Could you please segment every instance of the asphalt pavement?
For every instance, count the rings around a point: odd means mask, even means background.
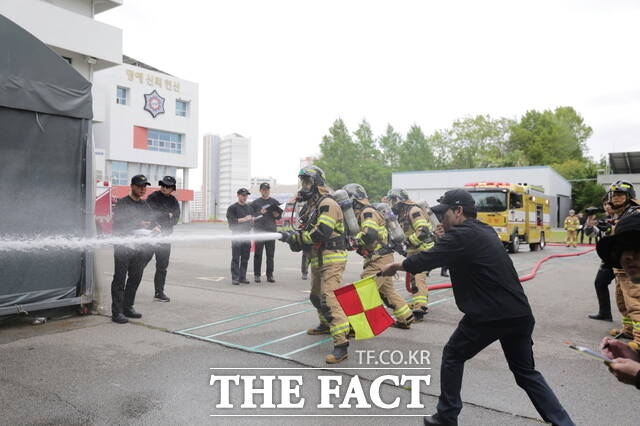
[[[233,287],[229,278],[230,242],[173,245],[166,290],[171,303],[153,302],[154,260],[146,269],[134,307],[144,316],[123,326],[110,322],[110,283],[113,270],[112,250],[100,250],[97,254],[95,315],[67,317],[36,326],[24,321],[0,321],[0,424],[257,424],[333,424],[337,422],[359,424],[422,424],[421,416],[434,412],[439,392],[439,372],[442,348],[461,317],[449,289],[430,293],[430,311],[424,323],[415,324],[411,330],[389,329],[375,339],[350,341],[350,359],[334,367],[324,364],[324,356],[332,350],[328,336],[307,336],[305,330],[319,321],[308,299],[310,283],[300,278],[300,254],[288,252],[288,246],[277,242],[275,283],[260,282],[254,284],[251,258],[248,276],[252,283]],[[580,256],[552,259],[543,264],[536,278],[524,284],[537,321],[534,335],[536,364],[577,425],[636,425],[629,408],[639,395],[633,387],[619,384],[603,364],[567,349],[566,341],[594,348],[614,324],[590,320],[586,316],[597,309],[592,282],[598,267],[597,255],[591,253]],[[465,405],[460,418],[460,425],[528,425],[542,422],[525,394],[515,383],[498,344],[493,344],[466,364],[462,395]],[[242,408],[245,398],[243,386],[231,384],[229,402],[234,408],[217,408],[223,390],[219,382],[211,383],[211,376],[274,376],[273,404],[282,403],[280,376],[299,376],[301,383],[296,401],[304,398],[304,408]],[[548,255],[584,251],[580,248],[549,246],[544,250],[511,255],[519,275],[526,275],[537,261]],[[185,235],[227,233],[225,226],[217,224],[178,225],[175,232]],[[338,395],[322,401],[321,382],[329,376],[341,376]],[[351,253],[343,282],[357,281],[361,267],[360,257]],[[404,376],[428,377],[429,385],[393,385],[393,378]],[[398,408],[376,408],[376,379],[388,375],[379,392],[383,404],[398,400]],[[365,401],[345,396],[361,385]],[[449,282],[435,270],[428,284]],[[402,278],[395,285],[408,298]],[[410,408],[413,396],[425,408]],[[257,406],[267,401],[259,393],[254,399]],[[254,387],[261,388],[266,382],[256,379]],[[334,408],[318,408],[324,402]]]

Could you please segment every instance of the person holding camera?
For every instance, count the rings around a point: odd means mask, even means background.
[[[608,287],[615,277],[613,270],[610,265],[601,262],[600,266],[596,275],[594,284],[599,307],[598,313],[589,315],[588,318],[596,320],[608,321],[612,321],[611,307],[609,291]],[[603,209],[605,213],[605,217],[592,221],[596,223],[586,227],[585,231],[590,241],[594,235],[597,243],[601,238],[599,237],[611,234],[612,226],[611,221],[613,213],[612,207],[608,200],[608,196],[603,197]]]
[[[261,233],[276,232],[277,228],[276,220],[281,217],[283,210],[279,207],[280,202],[270,196],[270,185],[266,182],[262,182],[259,188],[261,196],[251,203],[254,217],[254,231]],[[254,264],[254,278],[256,283],[261,283],[261,278],[262,254],[266,250],[266,277],[268,282],[274,283],[274,264],[275,240],[267,241],[255,241]]]
[[[247,203],[247,199],[250,192],[245,188],[241,188],[237,190],[237,197],[238,201],[228,207],[226,214],[227,221],[232,234],[248,234],[250,233],[254,219],[251,206]],[[249,234],[246,239],[236,240],[232,241],[232,249],[231,272],[233,285],[246,284],[250,284],[246,277],[247,267],[250,255],[251,244]]]
[[[605,237],[597,244],[597,251],[604,263],[616,268],[623,268],[629,280],[634,287],[640,288],[640,214],[632,214],[620,220],[616,226],[615,235]],[[614,360],[607,364],[611,373],[622,383],[633,385],[640,390],[640,352],[635,348],[622,342],[606,337],[601,341],[601,353]]]

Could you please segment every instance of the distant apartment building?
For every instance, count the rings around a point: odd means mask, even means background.
[[[203,183],[202,187],[206,217],[224,218],[227,207],[237,201],[236,191],[241,187],[250,188],[251,181],[250,139],[236,133],[221,138],[217,135],[208,134],[203,137]]]
[[[194,199],[191,205],[191,220],[206,220],[207,218],[205,215],[204,201],[203,192],[201,191],[194,191]]]
[[[251,180],[250,187],[258,187],[259,189],[259,185],[263,183],[268,183],[273,188],[276,184],[276,179],[273,177],[252,177]]]
[[[314,156],[308,156],[300,159],[300,169],[304,168],[306,166],[313,165],[315,161],[317,161],[318,158]]]

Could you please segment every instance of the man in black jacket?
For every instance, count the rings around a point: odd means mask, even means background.
[[[259,185],[261,197],[253,201],[251,205],[255,219],[254,224],[254,230],[261,233],[272,232],[277,232],[276,220],[280,217],[283,211],[279,206],[280,202],[270,196],[270,186],[268,182],[264,182]],[[275,240],[267,241],[255,241],[254,264],[254,275],[256,284],[261,282],[261,275],[262,257],[263,249],[266,249],[266,271],[267,281],[273,283],[275,280],[273,275],[274,271],[274,262]]]
[[[542,418],[556,425],[574,425],[572,421],[540,373],[535,370],[531,337],[535,322],[527,299],[512,262],[493,228],[475,219],[477,212],[473,198],[466,190],[450,190],[443,196],[441,203],[432,209],[442,219],[437,232],[439,240],[432,249],[407,258],[401,263],[390,264],[381,273],[385,275],[393,275],[401,269],[414,274],[449,265],[455,300],[458,307],[465,315],[443,349],[441,371],[441,393],[437,407],[437,414],[424,418],[424,425],[457,425],[457,418],[462,408],[462,401],[460,397],[464,363],[496,340],[500,340],[506,359],[518,385],[524,389]]]
[[[178,201],[172,194],[176,189],[176,181],[174,177],[170,176],[166,176],[159,182],[160,190],[154,192],[147,197],[147,202],[153,211],[156,221],[160,226],[162,235],[171,235],[174,227],[177,223],[180,217],[180,207]],[[170,298],[165,294],[164,290],[167,272],[171,251],[171,244],[167,243],[165,244],[158,244],[154,246],[154,252],[156,260],[156,270],[154,278],[155,293],[154,300],[162,302],[169,302]]]
[[[111,285],[112,303],[112,321],[122,324],[128,322],[128,318],[141,318],[141,314],[135,311],[134,306],[136,292],[142,278],[144,269],[154,253],[146,247],[140,246],[114,245],[114,277]],[[150,185],[145,175],[136,175],[131,180],[130,194],[118,200],[113,212],[113,231],[115,235],[128,237],[144,233],[154,226],[154,230],[159,231],[159,227],[155,226],[153,213],[147,202],[142,199],[146,192],[146,187]]]
[[[248,234],[250,233],[253,222],[252,207],[247,203],[247,199],[250,192],[245,188],[240,188],[237,192],[238,201],[228,207],[226,215],[229,226],[233,234]],[[249,260],[251,243],[248,235],[246,239],[232,241],[232,256],[231,265],[232,285],[238,285],[239,283],[248,284],[249,282],[246,278],[247,265]]]

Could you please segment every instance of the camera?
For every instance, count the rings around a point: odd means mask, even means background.
[[[604,213],[604,212],[603,208],[599,207],[589,207],[585,209],[585,212],[588,217],[589,216],[595,215],[600,213]]]

